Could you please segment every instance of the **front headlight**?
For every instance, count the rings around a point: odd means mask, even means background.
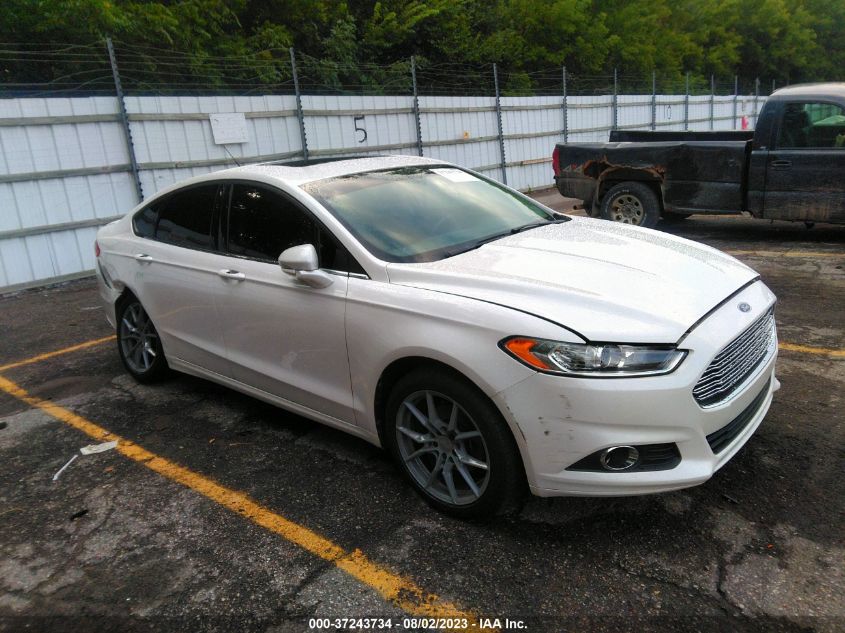
[[[521,337],[512,337],[501,341],[501,348],[525,365],[543,372],[562,375],[590,377],[621,377],[652,376],[670,373],[680,364],[687,352],[668,345],[579,344]]]

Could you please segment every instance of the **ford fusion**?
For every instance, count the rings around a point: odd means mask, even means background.
[[[488,516],[517,508],[526,488],[538,496],[633,495],[679,489],[704,482],[745,444],[761,422],[779,385],[774,373],[777,344],[773,312],[776,299],[751,268],[712,248],[651,230],[559,215],[516,191],[455,165],[424,158],[394,156],[282,165],[266,164],[235,168],[188,180],[161,192],[98,233],[96,246],[99,287],[125,369],[140,382],[156,381],[172,369],[208,379],[385,447],[411,485],[435,508],[463,517]]]

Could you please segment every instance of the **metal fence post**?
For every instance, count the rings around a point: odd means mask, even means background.
[[[770,94],[774,92],[776,88],[776,84],[775,79],[772,79],[772,85],[771,92]]]
[[[738,100],[738,77],[739,76],[735,75],[735,81],[733,102],[732,113],[732,127],[734,130],[737,128]]]
[[[657,110],[656,99],[656,72],[657,71],[653,70],[652,75],[652,88],[651,111],[651,129],[652,131],[656,130],[656,114]]]
[[[715,94],[715,81],[714,76],[715,75],[711,74],[711,90],[709,108],[709,129],[712,130],[714,129],[714,116]]]
[[[411,68],[413,92],[413,112],[415,120],[416,133],[417,151],[419,156],[423,156],[423,150],[421,126],[421,119],[419,105],[418,92],[416,74],[415,57],[411,55]]]
[[[759,78],[755,78],[755,84],[754,107],[754,123],[756,128],[757,121],[758,115],[758,100],[759,96],[760,82]]]
[[[565,66],[563,66],[562,71],[563,99],[562,105],[563,115],[563,132],[564,142],[568,143],[568,102],[567,79],[567,70]]]
[[[617,69],[614,67],[613,84],[612,107],[612,129],[616,130],[618,126],[618,78]]]
[[[115,54],[113,44],[111,38],[107,37],[106,42],[116,93],[116,97],[125,139],[133,181],[139,203],[144,200],[143,192],[139,174],[139,169],[135,153],[128,116],[125,105],[124,97]]]
[[[687,131],[689,130],[689,108],[690,98],[689,77],[689,73],[687,71],[685,81],[685,87],[684,110],[684,130]]]
[[[294,47],[290,47],[290,55],[292,74],[294,84],[296,101],[296,110],[300,131],[303,158],[308,161],[309,157],[304,119],[300,89],[296,64]]]
[[[502,120],[499,83],[498,78],[497,64],[493,63],[493,70],[495,93],[495,104],[498,128],[498,138],[500,147],[501,161],[501,167],[503,180],[503,184],[507,185],[506,159]]]

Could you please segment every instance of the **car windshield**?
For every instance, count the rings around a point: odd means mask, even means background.
[[[302,188],[321,202],[374,255],[388,262],[422,262],[435,261],[475,248],[488,241],[556,220],[550,210],[491,181],[454,167],[436,166],[408,167],[361,173],[307,183]]]

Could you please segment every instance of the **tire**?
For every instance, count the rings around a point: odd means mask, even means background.
[[[150,383],[164,378],[169,372],[160,339],[150,318],[139,301],[133,296],[129,296],[117,305],[117,347],[122,362],[128,373],[140,383]]]
[[[496,515],[518,511],[525,496],[525,472],[512,434],[498,410],[477,388],[458,376],[435,368],[423,368],[409,373],[397,382],[386,403],[384,432],[385,444],[401,472],[423,498],[434,508],[462,519],[489,519]],[[429,410],[433,404],[435,415],[433,421]]]
[[[653,228],[660,219],[660,206],[658,198],[652,189],[643,183],[630,181],[617,184],[607,191],[601,203],[601,217],[604,219],[647,228]]]

